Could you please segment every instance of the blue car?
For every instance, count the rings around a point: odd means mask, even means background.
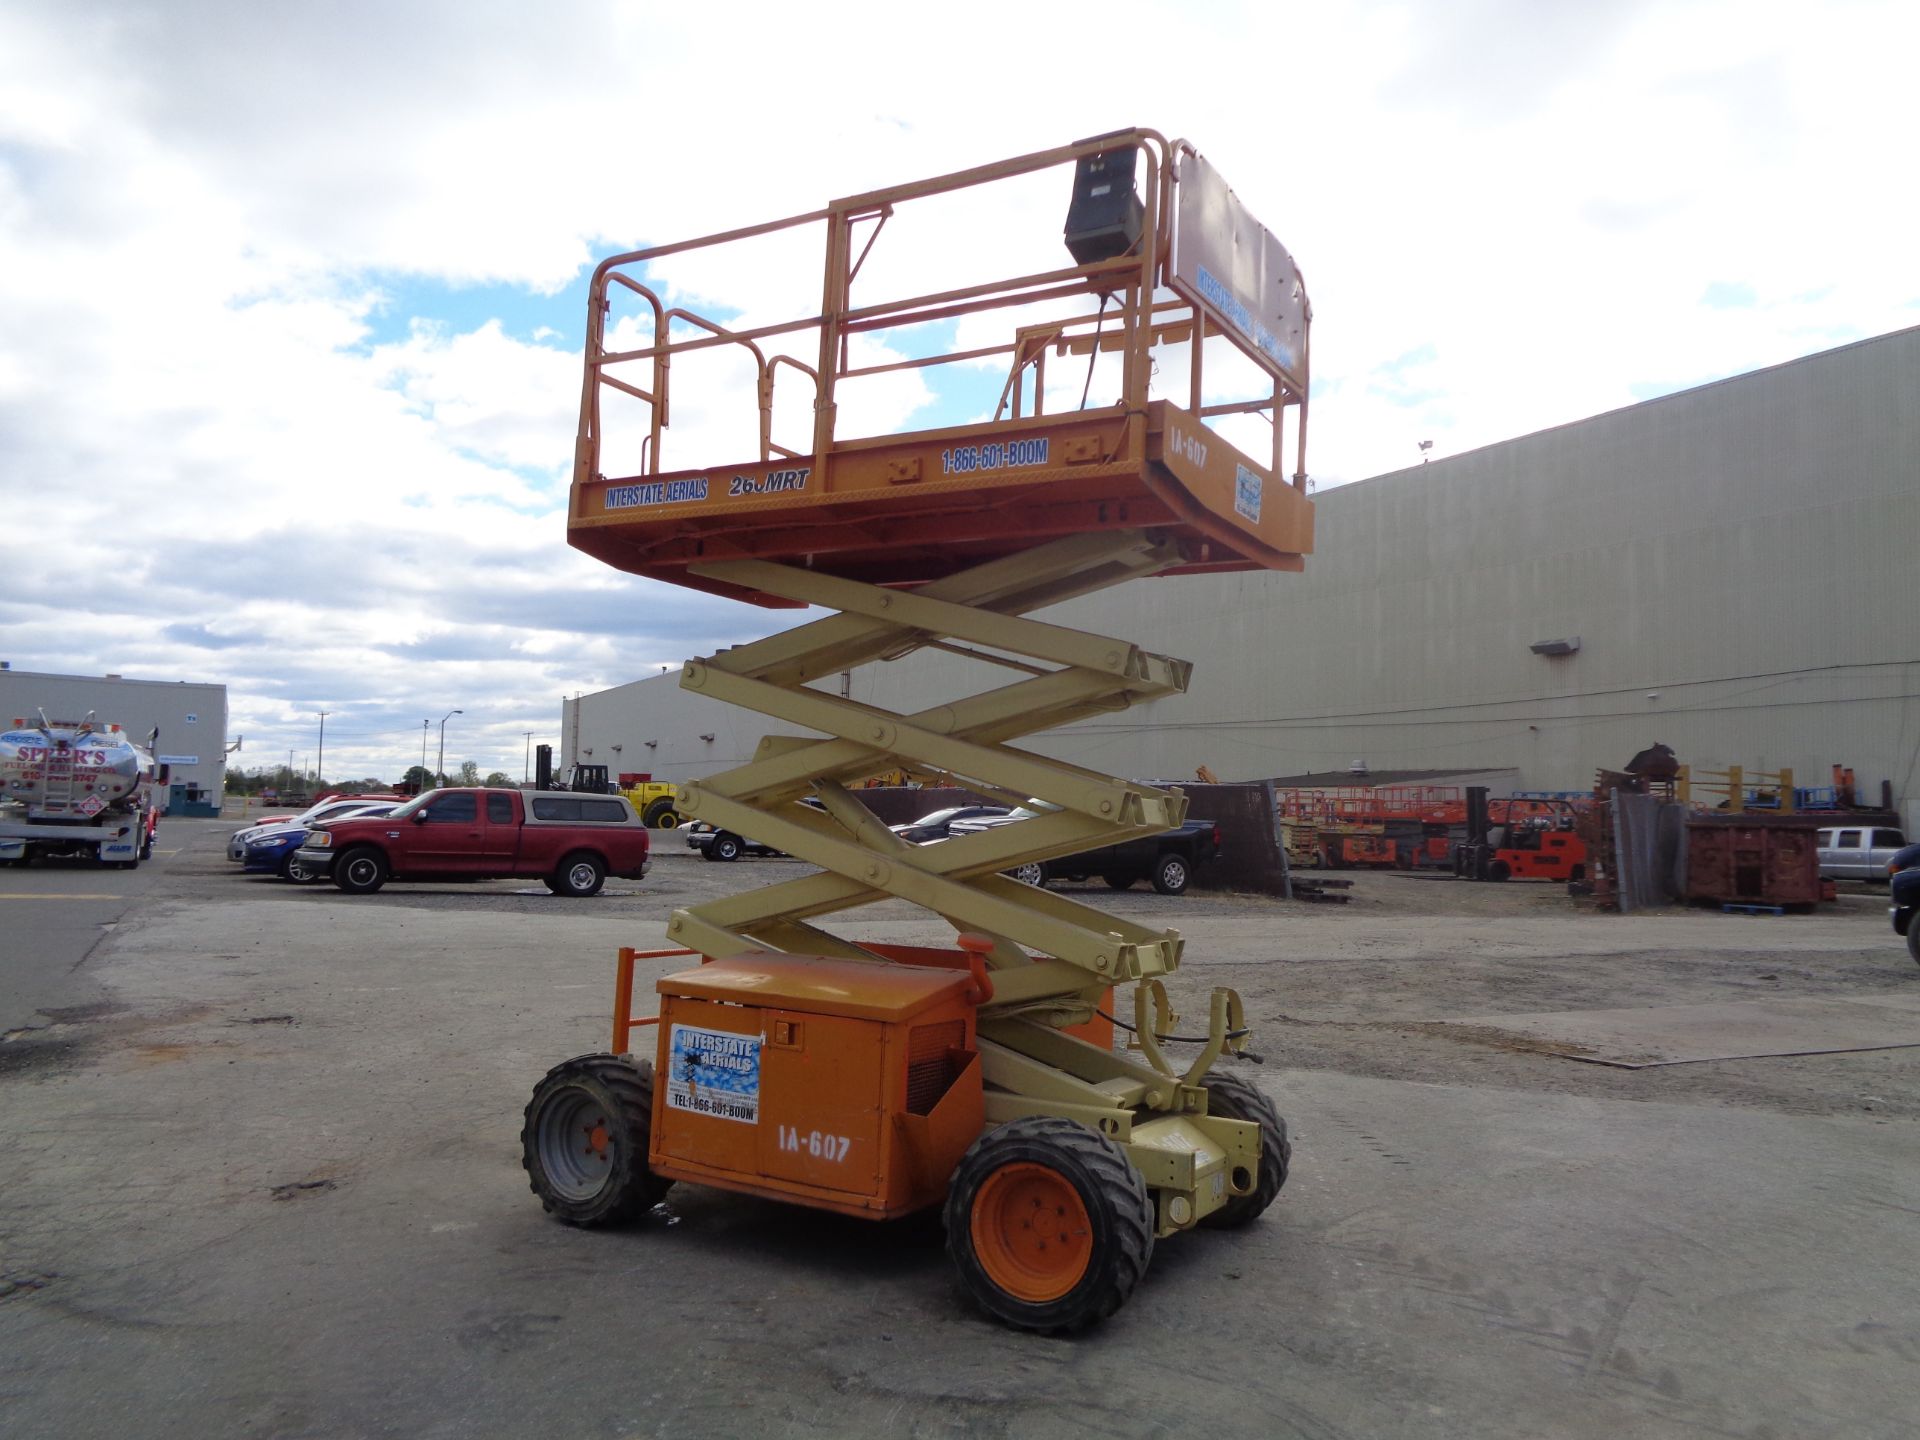
[[[306,823],[296,823],[260,827],[242,840],[243,852],[241,859],[243,872],[277,874],[280,878],[299,883],[320,878],[317,874],[308,872],[295,854],[307,838],[309,827]],[[367,807],[351,812],[357,815],[382,815],[390,813],[396,806]]]
[[[1895,932],[1905,937],[1910,956],[1920,964],[1920,923],[1915,922],[1916,911],[1920,911],[1920,844],[1914,844],[1897,851],[1887,867],[1890,876],[1891,918]]]

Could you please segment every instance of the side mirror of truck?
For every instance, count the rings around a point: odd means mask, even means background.
[[[415,824],[424,824],[428,817],[426,809],[422,808],[413,812],[410,816],[411,822]]]

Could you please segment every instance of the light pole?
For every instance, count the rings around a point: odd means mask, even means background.
[[[427,751],[427,745],[431,723],[430,719],[423,718],[422,756],[419,769],[424,773],[426,772],[425,762]]]
[[[444,768],[444,750],[445,728],[448,719],[455,715],[464,714],[462,709],[453,709],[440,721],[440,738],[438,760],[435,773],[439,784],[444,785],[445,781]]]
[[[323,782],[324,772],[324,724],[329,712],[323,710],[318,712],[320,722],[318,748],[318,762],[316,766],[317,778]]]
[[[530,769],[531,735],[535,732],[525,732],[525,738],[526,746],[523,761],[523,784],[530,783]]]

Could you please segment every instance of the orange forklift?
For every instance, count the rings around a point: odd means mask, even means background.
[[[1456,878],[1501,882],[1513,879],[1550,880],[1570,883],[1584,880],[1589,870],[1586,842],[1574,831],[1575,811],[1564,801],[1503,802],[1504,820],[1493,824],[1486,787],[1467,787],[1467,839],[1454,847],[1453,864]]]

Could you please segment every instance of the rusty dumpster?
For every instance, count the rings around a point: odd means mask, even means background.
[[[1816,842],[1816,828],[1809,817],[1757,816],[1749,813],[1738,817],[1696,818],[1686,824],[1686,898],[1690,901],[1777,906],[1814,906],[1822,897]]]

